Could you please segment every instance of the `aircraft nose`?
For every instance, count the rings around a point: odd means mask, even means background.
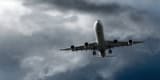
[[[96,22],[96,27],[97,27],[101,26],[101,22],[102,21],[98,20]]]
[[[97,19],[96,24],[99,24],[100,22],[100,20],[98,20]]]
[[[96,20],[95,25],[95,29],[98,30],[101,26],[101,21],[100,20]]]

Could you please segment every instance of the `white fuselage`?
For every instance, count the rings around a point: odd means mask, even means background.
[[[100,21],[98,19],[95,24],[95,28],[96,32],[97,41],[99,48],[105,50],[105,40],[104,36],[103,27]]]

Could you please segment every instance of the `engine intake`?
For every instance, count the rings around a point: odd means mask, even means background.
[[[117,40],[112,41],[115,43],[116,43],[119,41]]]
[[[129,39],[128,44],[132,44],[133,42],[134,41],[130,40]]]
[[[88,42],[85,42],[84,46],[85,44],[85,47],[88,47],[89,43],[88,45]]]
[[[75,45],[71,45],[71,47],[70,47],[72,50],[73,51],[75,47],[73,46]]]

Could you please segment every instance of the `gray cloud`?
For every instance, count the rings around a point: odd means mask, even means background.
[[[123,35],[124,35],[123,38],[125,38],[128,36],[132,36],[136,34],[137,33],[141,36],[145,36],[142,38],[144,38],[149,35],[150,36],[154,35],[158,35],[160,33],[156,30],[158,30],[159,22],[156,22],[160,20],[159,19],[154,13],[149,10],[152,8],[145,9],[147,8],[143,8],[147,5],[146,4],[142,4],[143,7],[140,7],[139,3],[138,5],[128,2],[122,1],[123,2],[111,0],[109,1],[105,1],[101,0],[100,3],[93,0],[89,1],[83,0],[71,0],[67,1],[59,0],[44,0],[46,1],[40,0],[42,1],[36,0],[29,0],[31,1],[26,1],[24,4],[35,7],[38,6],[43,10],[43,8],[48,7],[49,10],[54,10],[55,8],[59,10],[64,9],[61,11],[69,11],[80,12],[81,14],[81,11],[87,13],[88,13],[93,16],[97,19],[101,19],[103,22],[105,26],[107,31],[112,33],[121,34],[118,36]],[[117,32],[117,30],[120,31],[122,32]],[[107,13],[111,13],[112,14],[107,14]],[[143,32],[140,30],[144,30]],[[44,10],[46,10],[45,8]],[[112,34],[111,36],[113,36]],[[138,35],[137,37],[139,37]],[[132,3],[132,0],[131,1]],[[81,6],[82,5],[84,6]],[[134,31],[136,32],[133,32]]]
[[[25,5],[44,5],[45,9],[49,8],[48,9],[52,8],[54,9],[56,8],[64,10],[62,11],[67,11],[74,10],[86,12],[99,13],[106,13],[117,14],[124,11],[133,10],[131,9],[135,10],[130,6],[126,5],[122,5],[118,3],[114,2],[112,2],[104,4],[98,4],[89,2],[86,0],[70,0],[66,1],[60,0],[44,0],[46,1],[42,0],[29,0],[31,1],[27,1],[26,0]],[[46,3],[46,7],[45,5]],[[48,5],[49,7],[47,7]]]
[[[63,72],[67,71],[69,69],[71,70],[87,64],[88,63],[85,63],[81,64],[81,57],[79,57],[83,55],[76,56],[68,54],[63,53],[58,51],[60,48],[64,48],[65,43],[66,47],[70,46],[74,41],[79,40],[81,39],[76,37],[73,35],[77,34],[77,36],[82,37],[81,31],[75,31],[65,28],[65,27],[64,23],[70,21],[72,22],[72,19],[68,18],[64,18],[60,16],[55,19],[45,14],[39,13],[39,14],[32,12],[34,13],[24,15],[19,18],[20,20],[19,24],[24,25],[22,29],[22,31],[18,32],[17,28],[16,31],[11,32],[13,31],[6,32],[6,34],[0,36],[1,38],[0,45],[1,43],[0,49],[1,49],[0,53],[1,57],[0,65],[1,64],[0,68],[7,72],[2,74],[6,75],[6,76],[2,76],[5,78],[4,79],[10,80],[7,78],[7,74],[11,77],[16,76],[12,78],[16,80],[26,79],[24,80],[39,79],[44,79],[42,78],[48,75],[52,75]],[[23,34],[23,29],[27,30],[25,34]],[[13,73],[9,71],[12,71],[16,74],[13,75]],[[47,73],[44,71],[48,69]],[[34,31],[31,31],[35,29],[38,29]],[[40,66],[42,67],[38,68],[36,68]],[[9,27],[11,26],[13,25],[9,25]],[[41,74],[45,73],[44,74],[44,75]],[[62,30],[63,27],[63,32]],[[61,40],[63,41],[58,41]]]
[[[23,15],[10,18],[4,18],[8,25],[4,25],[1,21],[0,25],[7,27],[1,36],[0,41],[0,70],[5,80],[11,80],[6,76],[10,76],[12,79],[17,80],[64,80],[68,79],[72,80],[75,79],[98,80],[119,80],[115,77],[121,76],[119,71],[124,70],[128,68],[134,69],[140,66],[133,66],[139,64],[146,62],[149,58],[153,59],[155,55],[159,53],[159,37],[158,33],[159,29],[158,17],[153,16],[153,14],[148,14],[142,13],[137,11],[137,9],[133,9],[125,5],[119,4],[118,2],[114,3],[98,4],[92,3],[82,0],[70,0],[66,2],[59,0],[48,0],[44,1],[40,0],[34,1],[26,1],[23,3],[27,4],[27,8],[31,9],[31,12]],[[131,37],[133,39],[144,39],[153,38],[156,40],[150,40],[144,44],[152,43],[151,47],[154,48],[154,52],[152,55],[147,46],[140,45],[134,46],[127,48],[126,47],[122,48],[113,49],[114,54],[116,57],[108,59],[107,58],[103,59],[98,57],[91,56],[91,52],[80,52],[74,54],[70,54],[70,52],[61,52],[57,50],[60,48],[68,47],[72,44],[82,44],[86,41],[94,40],[94,36],[92,31],[88,31],[87,29],[92,30],[93,21],[97,19],[97,18],[102,20],[105,27],[105,37],[108,39],[112,39],[116,38],[121,39],[127,39]],[[50,14],[46,14],[47,10],[40,10],[47,7],[52,12],[50,16]],[[65,13],[61,10],[72,10],[76,14],[69,13]],[[62,14],[54,16],[53,15],[55,9]],[[116,15],[110,15],[104,13],[120,13]],[[17,24],[8,31],[6,30],[14,25],[13,24]],[[74,16],[66,16],[69,14]],[[122,73],[126,75],[125,71]],[[80,4],[74,4],[78,2]],[[93,13],[97,11],[99,13]],[[69,25],[73,23],[75,25]],[[69,26],[75,26],[72,28]],[[83,4],[85,6],[80,6]],[[90,53],[86,55],[85,53]],[[152,64],[155,66],[157,64]],[[159,57],[159,55],[156,56]]]

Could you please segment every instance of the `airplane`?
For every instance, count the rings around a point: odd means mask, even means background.
[[[105,40],[104,36],[103,27],[103,26],[100,20],[98,20],[96,21],[94,27],[95,25],[96,38],[96,42],[94,42],[90,43],[86,42],[82,45],[78,46],[71,45],[70,48],[61,49],[59,50],[67,51],[71,50],[72,51],[77,51],[88,50],[92,50],[93,52],[94,57],[97,53],[95,52],[98,51],[99,51],[101,56],[102,57],[104,57],[102,58],[106,57],[106,53],[105,52],[108,48],[108,55],[111,54],[112,54],[112,48],[117,47],[126,46],[130,46],[134,44],[143,43],[143,41],[135,41],[131,40],[125,41],[120,41],[116,40],[116,39],[112,41],[110,40]]]

